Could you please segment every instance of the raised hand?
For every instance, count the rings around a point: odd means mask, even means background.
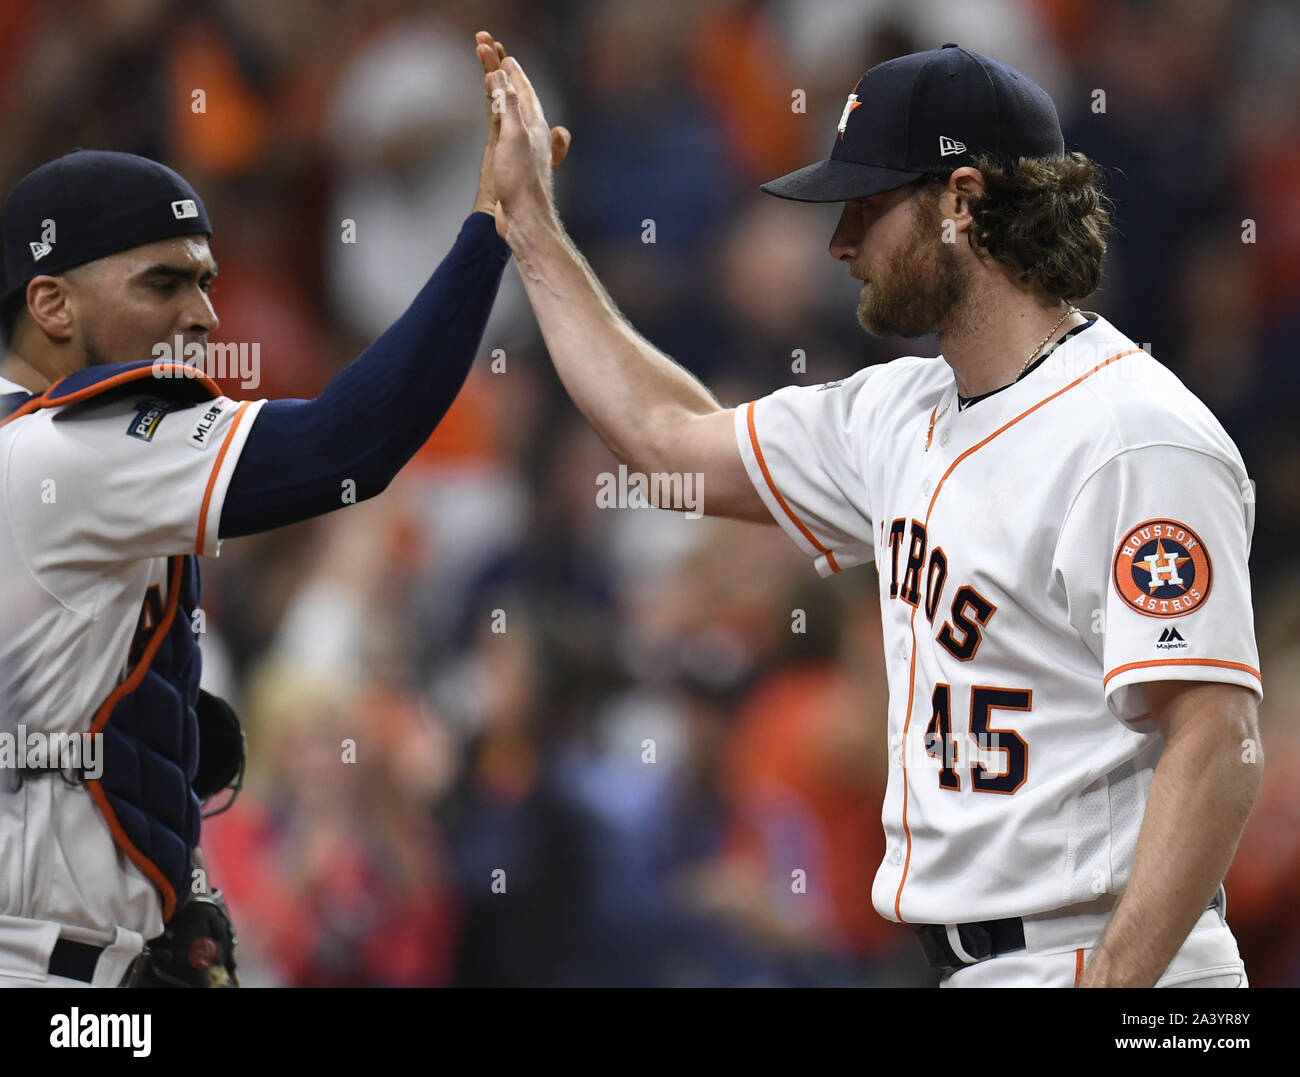
[[[497,197],[496,215],[498,232],[505,236],[508,215],[523,209],[531,209],[547,213],[553,212],[552,191],[552,172],[566,157],[570,143],[570,133],[563,127],[549,128],[536,94],[523,69],[513,57],[501,58],[498,45],[485,32],[477,49],[485,71],[485,90],[489,103],[490,116],[496,131],[489,134],[489,149],[493,157],[489,188]]]
[[[494,117],[492,110],[493,99],[485,84],[485,96],[488,122],[485,149],[480,174],[480,178],[473,211],[494,214],[497,202],[492,173],[494,153],[500,130],[499,117]],[[475,35],[476,53],[486,75],[499,69],[500,63],[506,56],[504,46],[493,39],[491,33],[480,31]]]

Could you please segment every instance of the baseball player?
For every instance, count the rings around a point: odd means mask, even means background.
[[[512,248],[558,374],[577,405],[621,461],[640,473],[702,475],[706,513],[778,525],[825,576],[874,560],[877,566],[888,672],[891,761],[882,815],[888,846],[872,890],[879,915],[916,926],[924,954],[948,986],[1247,986],[1220,886],[1257,790],[1262,763],[1255,712],[1261,689],[1247,570],[1254,509],[1242,457],[1214,417],[1167,369],[1104,318],[1071,304],[1097,287],[1108,219],[1093,163],[1065,150],[1053,101],[1029,79],[999,62],[954,44],[884,62],[866,73],[845,102],[829,158],[764,185],[776,197],[844,205],[829,251],[862,286],[858,316],[867,332],[894,337],[938,333],[942,356],[902,358],[818,387],[788,387],[731,410],[628,326],[562,229],[550,195],[545,118],[527,77],[511,57],[486,82],[506,97],[496,155],[497,227]]]
[[[221,541],[317,516],[379,493],[429,436],[467,376],[509,252],[494,230],[488,153],[474,207],[454,245],[402,317],[311,400],[232,401],[197,362],[218,322],[209,292],[218,270],[208,243],[212,228],[201,198],[181,176],[159,163],[124,153],[78,150],[39,167],[17,183],[4,206],[2,299],[9,350],[0,371],[0,573],[4,597],[0,629],[0,985],[44,986],[131,983],[221,986],[235,983],[232,931],[222,906],[195,881],[202,799],[235,782],[242,766],[242,741],[231,709],[199,689],[200,556],[218,556]],[[80,737],[86,757],[69,760],[49,748]],[[567,143],[557,134],[557,164]]]

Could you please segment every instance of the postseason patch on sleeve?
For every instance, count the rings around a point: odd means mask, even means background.
[[[185,406],[175,401],[155,401],[142,402],[126,431],[127,435],[148,442],[152,440],[164,416],[169,412]]]
[[[1132,528],[1119,545],[1114,558],[1113,578],[1116,591],[1128,606],[1141,614],[1161,618],[1182,617],[1199,608],[1209,595],[1213,567],[1208,552],[1197,534],[1185,525],[1173,520],[1157,519],[1144,522]]]

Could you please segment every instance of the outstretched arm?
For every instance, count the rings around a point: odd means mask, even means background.
[[[257,416],[232,477],[220,518],[219,537],[228,538],[260,532],[316,516],[381,493],[432,433],[462,387],[476,353],[509,254],[486,214],[475,213],[467,220],[455,244],[405,313],[311,400],[283,399],[269,401]]]
[[[494,179],[498,200],[496,227],[514,251],[524,285],[559,377],[576,405],[618,459],[640,473],[702,474],[704,513],[772,524],[772,518],[749,478],[736,443],[733,411],[722,407],[700,382],[652,345],[627,322],[563,229],[554,205],[551,178],[555,133],[549,128],[531,84],[516,60],[508,56],[498,69],[486,72],[487,91],[497,101],[492,118],[501,128],[495,155]]]
[[[492,183],[492,161],[500,124],[489,123],[480,180],[472,213],[452,248],[404,314],[311,400],[270,400],[257,416],[234,472],[220,519],[221,538],[257,533],[322,514],[380,493],[432,433],[463,385],[478,348],[509,252],[492,225],[497,198]],[[482,33],[476,46],[485,69],[495,69],[505,50]]]

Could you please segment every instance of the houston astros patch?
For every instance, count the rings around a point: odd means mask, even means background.
[[[1210,590],[1212,570],[1210,557],[1198,535],[1184,524],[1170,520],[1151,520],[1133,527],[1119,545],[1114,558],[1113,577],[1115,588],[1128,606],[1142,614],[1164,618],[1185,616],[1204,603]]]

